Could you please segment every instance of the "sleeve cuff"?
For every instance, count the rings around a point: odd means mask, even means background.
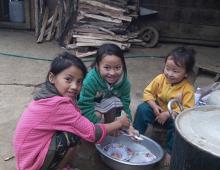
[[[105,128],[104,124],[97,124],[100,129],[101,127],[102,134],[99,139],[98,139],[96,143],[98,144],[102,142],[105,138],[107,134],[106,128]]]

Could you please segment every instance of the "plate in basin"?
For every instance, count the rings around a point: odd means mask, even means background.
[[[123,144],[115,143],[111,143],[107,145],[102,149],[108,154],[106,155],[108,155],[115,159],[122,161],[129,161],[133,155],[135,153],[130,148]]]

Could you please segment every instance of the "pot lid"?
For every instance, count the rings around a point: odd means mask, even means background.
[[[180,134],[186,141],[203,150],[210,153],[211,154],[220,157],[220,107],[218,106],[203,106],[191,109],[187,109],[177,116],[175,123],[176,128]]]

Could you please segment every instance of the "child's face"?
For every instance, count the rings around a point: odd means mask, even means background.
[[[166,77],[171,84],[176,84],[180,82],[185,78],[187,77],[187,76],[186,72],[185,67],[179,66],[175,64],[171,57],[168,57],[167,61],[166,61],[164,69],[164,73]]]
[[[101,61],[98,66],[97,66],[100,72],[100,74],[109,84],[113,84],[117,82],[120,78],[123,73],[123,66],[122,62],[120,58],[114,55],[106,55]]]
[[[83,76],[83,72],[78,68],[74,66],[70,66],[70,67],[64,70],[58,74],[56,76],[51,73],[49,75],[49,81],[53,84],[54,84],[59,93],[63,96],[70,97],[71,99],[75,99],[80,92],[82,86]]]

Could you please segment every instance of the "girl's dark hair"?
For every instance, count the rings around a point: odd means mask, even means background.
[[[123,69],[125,73],[127,73],[127,69],[126,67],[124,55],[122,50],[118,46],[114,44],[108,43],[109,44],[105,44],[101,45],[97,51],[95,60],[94,61],[91,65],[92,68],[96,66],[96,64],[99,65],[99,64],[104,57],[108,55],[114,55],[120,58],[122,62],[123,66]]]
[[[184,67],[186,69],[186,73],[188,73],[193,72],[193,68],[195,64],[195,55],[196,53],[194,49],[189,47],[185,47],[181,46],[182,47],[178,47],[172,50],[165,58],[165,64],[168,58],[173,60],[176,65],[179,66]]]
[[[76,56],[72,54],[67,52],[64,52],[60,54],[55,58],[54,59],[51,64],[50,67],[47,77],[47,80],[50,78],[48,77],[50,72],[54,74],[55,75],[59,74],[59,73],[68,68],[72,66],[75,66],[81,70],[83,74],[83,77],[84,79],[87,73],[87,69],[85,65],[84,64],[81,59],[77,58]]]

